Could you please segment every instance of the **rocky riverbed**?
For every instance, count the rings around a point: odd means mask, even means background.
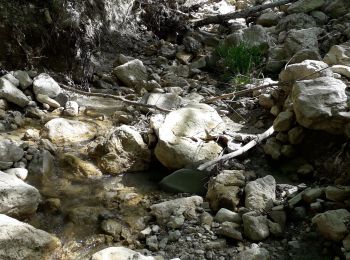
[[[96,70],[87,87],[77,85],[66,75],[40,69],[0,70],[0,259],[7,259],[182,259],[350,259],[349,209],[350,193],[350,94],[349,90],[350,66],[350,6],[347,0],[299,0],[294,3],[263,11],[253,20],[241,19],[188,32],[181,41],[159,40],[149,32],[144,32],[144,40],[128,54],[115,52],[113,64]],[[265,51],[264,72],[272,77],[257,77],[244,84],[223,81],[217,72],[226,70],[222,58],[215,56],[215,49],[222,44],[235,46],[241,43],[259,46]],[[217,2],[185,1],[191,8],[196,5],[196,18],[248,8],[263,1],[223,1]],[[197,167],[226,154],[238,151],[272,125],[275,133],[246,153],[202,170]],[[236,91],[228,100],[219,96]]]

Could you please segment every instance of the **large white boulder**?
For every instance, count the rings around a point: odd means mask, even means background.
[[[61,246],[59,239],[55,237],[44,231],[37,229],[30,225],[19,221],[15,219],[2,214],[0,214],[0,259],[22,260],[23,259],[54,259],[50,258],[56,249]]]
[[[27,184],[15,176],[0,171],[0,213],[9,215],[14,216],[20,216],[33,214],[36,210],[41,198],[39,191],[35,188]]]
[[[44,136],[47,136],[52,142],[56,144],[69,143],[69,142],[73,143],[85,141],[92,139],[96,134],[96,127],[93,125],[79,121],[72,120],[68,120],[63,118],[55,118],[46,123],[44,127]]]
[[[167,115],[163,123],[158,130],[158,142],[155,150],[155,154],[158,160],[166,167],[174,169],[178,169],[186,166],[187,165],[198,163],[203,161],[215,159],[219,155],[223,148],[213,141],[209,141],[209,137],[221,133],[225,126],[224,122],[215,110],[209,106],[204,104],[190,104],[190,105],[172,112]]]
[[[0,97],[21,107],[24,107],[28,105],[29,101],[27,97],[21,90],[14,86],[11,82],[4,78],[0,78]]]
[[[36,95],[40,94],[45,95],[52,98],[56,97],[61,91],[61,89],[58,83],[50,76],[47,74],[43,73],[38,75],[38,76],[34,78],[33,86],[33,90]]]
[[[299,124],[309,129],[324,130],[333,133],[342,133],[345,125],[349,119],[343,118],[339,116],[339,112],[346,110],[347,104],[346,85],[340,80],[330,77],[322,77],[317,79],[298,81],[294,84],[292,92],[293,108],[296,115],[296,119]]]

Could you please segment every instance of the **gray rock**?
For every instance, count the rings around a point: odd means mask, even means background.
[[[349,199],[350,197],[350,186],[327,186],[325,190],[326,198],[329,200],[338,202],[342,202]]]
[[[147,146],[144,142],[142,136],[136,130],[131,127],[126,125],[123,125],[115,129],[114,129],[108,134],[106,139],[102,145],[102,147],[98,146],[91,155],[97,159],[100,169],[111,174],[117,174],[127,172],[143,171],[149,168],[149,164],[151,160],[151,153]]]
[[[15,87],[19,87],[20,85],[20,84],[19,80],[10,73],[7,74],[2,77],[3,78],[11,82]]]
[[[270,27],[278,24],[278,22],[281,18],[281,15],[275,12],[268,12],[261,14],[258,18],[256,23],[262,26],[266,27]]]
[[[346,0],[334,0],[332,1],[327,1],[325,6],[323,7],[323,11],[328,15],[329,15],[333,18],[337,18],[342,16],[350,12],[350,2]]]
[[[23,89],[25,89],[31,85],[32,85],[33,81],[30,77],[27,72],[19,70],[14,72],[14,76],[19,82],[19,86]]]
[[[131,259],[144,260],[155,260],[159,259],[159,258],[151,256],[145,256],[133,250],[123,247],[109,247],[107,248],[102,250],[92,255],[91,260],[127,260]]]
[[[54,158],[49,151],[45,150],[43,150],[35,153],[28,167],[28,171],[31,173],[38,175],[45,176],[50,176],[54,169]]]
[[[55,237],[44,231],[37,229],[30,225],[19,221],[5,215],[0,214],[0,259],[49,259],[52,257],[53,253],[61,244],[58,238]]]
[[[51,98],[53,98],[57,96],[61,91],[61,89],[57,82],[51,77],[47,74],[43,73],[38,75],[38,76],[34,78],[33,86],[33,90],[35,94],[36,95],[41,94],[46,95]]]
[[[154,236],[147,237],[146,240],[146,244],[148,248],[152,251],[156,251],[159,250],[159,245],[158,241],[157,236],[154,235]]]
[[[268,225],[268,221],[266,217],[267,216],[258,215],[258,214],[254,212],[250,212],[242,215],[242,220],[243,218],[244,233],[247,238],[252,240],[255,241],[259,241],[263,240],[269,236],[270,234]]]
[[[227,45],[238,45],[243,42],[252,46],[268,47],[270,39],[265,28],[260,25],[254,25],[247,28],[243,29],[242,29],[232,34],[228,35],[225,41]]]
[[[288,131],[288,141],[293,145],[295,145],[301,143],[304,137],[304,128],[299,126],[293,128]]]
[[[96,133],[96,127],[93,125],[78,121],[63,119],[65,118],[57,118],[51,120],[45,124],[44,129],[44,136],[49,138],[52,142],[56,144],[69,143],[73,143],[85,141],[92,139]]]
[[[15,176],[20,179],[24,180],[26,179],[28,174],[28,170],[23,168],[10,168],[12,169],[8,169],[4,171],[5,173]]]
[[[294,121],[294,113],[291,111],[283,111],[285,112],[281,112],[274,121],[273,124],[275,131],[286,131],[290,130]]]
[[[287,8],[288,13],[307,13],[321,7],[325,4],[325,0],[300,0],[298,1],[293,3]]]
[[[229,222],[224,222],[221,227],[216,233],[216,234],[230,238],[235,240],[242,241],[243,241],[243,237],[241,233],[241,232],[236,229],[238,227],[237,224]]]
[[[169,231],[168,235],[168,239],[171,243],[172,242],[178,241],[181,236],[181,232],[178,230],[174,230],[176,231]]]
[[[329,18],[324,12],[318,11],[312,11],[310,14],[315,20],[318,25],[323,25],[327,22]]]
[[[0,171],[0,213],[18,217],[21,216],[33,214],[36,210],[41,198],[39,191],[35,188],[27,184],[15,176],[5,173]]]
[[[315,20],[311,16],[301,13],[296,13],[298,14],[294,14],[288,15],[280,20],[276,27],[276,31],[279,32],[284,31],[288,31],[292,29],[297,30],[310,28],[316,26],[316,24]]]
[[[272,235],[277,236],[277,237],[282,235],[283,234],[283,230],[280,224],[279,223],[275,223],[269,220],[268,219],[268,224],[269,230]]]
[[[41,94],[37,94],[36,96],[36,100],[41,103],[43,104],[47,104],[48,105],[52,108],[59,108],[60,106],[60,104],[58,102],[46,95]]]
[[[5,140],[0,140],[0,161],[5,162],[16,162],[20,160],[23,157],[24,153],[23,149],[15,142],[11,140],[7,139],[3,139]]]
[[[203,202],[202,198],[198,196],[193,196],[191,197],[183,198],[167,201],[161,203],[155,204],[151,206],[151,213],[157,218],[157,222],[161,224],[167,223],[171,215],[177,216],[182,215],[187,219],[194,219],[196,216],[196,207],[200,206]]]
[[[318,214],[312,219],[312,223],[317,225],[319,231],[325,238],[330,239],[336,241],[341,241],[349,232],[345,223],[345,222],[349,220],[350,216],[350,213],[345,209],[339,209],[337,210],[330,210],[323,213]]]
[[[350,66],[340,65],[333,65],[331,68],[334,73],[337,73],[345,77],[350,78]]]
[[[317,52],[319,51],[318,44],[318,36],[322,33],[322,29],[321,29],[317,27],[313,27],[315,28],[311,28],[296,30],[292,29],[288,31],[286,39],[284,45],[285,48],[287,53],[290,57],[297,53],[298,52],[307,49]]]
[[[214,135],[221,132],[225,125],[223,121],[216,111],[208,105],[202,104],[192,104],[167,114],[163,124],[159,128],[158,139],[159,139],[155,150],[155,154],[158,160],[165,166],[173,169],[177,169],[200,162],[216,158],[223,149],[215,142],[211,141],[207,142],[202,141],[207,135],[207,133]]]
[[[319,198],[324,194],[324,189],[322,188],[313,188],[305,192],[302,196],[303,200],[309,204],[315,201]]]
[[[270,175],[267,176],[248,183],[245,188],[245,207],[250,209],[257,210],[264,210],[269,211],[273,206],[273,202],[276,198],[275,192],[276,190],[276,183],[274,178]]]
[[[221,208],[217,213],[215,216],[214,220],[219,223],[228,222],[241,223],[242,221],[242,220],[241,216],[237,213],[224,208]]]
[[[262,248],[253,248],[251,249],[245,250],[241,252],[237,255],[237,260],[268,260],[270,259],[270,255],[268,251],[266,249]]]
[[[339,45],[335,45],[330,48],[329,52],[325,55],[324,60],[324,62],[328,64],[329,65],[343,65],[350,66],[350,41],[348,41]]]
[[[163,93],[165,94],[159,93],[146,93],[142,98],[141,103],[156,106],[165,109],[172,110],[178,108],[183,103],[182,99],[179,95],[171,93]]]
[[[282,147],[279,141],[274,137],[268,139],[267,140],[264,146],[263,145],[264,152],[272,157],[272,159],[277,160],[281,157],[281,147]]]
[[[347,96],[345,91],[346,86],[342,81],[329,77],[323,77],[318,79],[298,81],[294,84],[292,94],[293,106],[297,121],[301,125],[309,129],[322,130],[332,133],[337,133],[341,134],[346,123],[346,119],[341,120],[339,117],[337,112],[344,110],[347,106]]]
[[[211,209],[215,211],[219,210],[221,208],[226,208],[230,210],[234,210],[240,201],[240,197],[239,194],[242,188],[245,184],[245,180],[244,171],[236,170],[225,170],[215,177],[211,178],[208,185],[208,189],[206,197],[210,204]]]
[[[141,61],[137,59],[130,61],[122,65],[115,67],[113,71],[113,74],[119,79],[128,87],[134,88],[135,87],[142,82],[147,80],[148,77],[146,68],[145,67]]]
[[[28,105],[30,100],[28,99],[22,91],[17,88],[9,81],[3,78],[0,78],[0,98],[2,98],[21,107],[24,107]]]
[[[110,219],[106,220],[104,220],[101,224],[101,229],[107,233],[108,234],[112,236],[113,236],[114,239],[118,241],[120,238],[121,232],[122,234],[123,225],[117,221]]]

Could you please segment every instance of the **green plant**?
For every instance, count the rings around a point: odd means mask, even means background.
[[[219,69],[220,70],[225,81],[229,81],[233,80],[239,83],[244,83],[252,77],[259,75],[261,71],[262,64],[264,60],[264,51],[262,47],[252,46],[243,42],[238,45],[234,46],[233,45],[221,44],[215,49],[214,53],[220,61],[219,64],[221,65]]]

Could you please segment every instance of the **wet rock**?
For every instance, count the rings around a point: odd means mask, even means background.
[[[266,249],[262,248],[253,248],[251,249],[245,250],[241,252],[237,255],[237,260],[268,260],[270,259],[270,255],[268,251]]]
[[[59,108],[60,106],[60,104],[58,102],[46,95],[41,94],[37,94],[36,96],[36,100],[41,103],[46,104],[53,108]]]
[[[20,216],[33,214],[36,210],[41,198],[39,191],[35,188],[27,184],[15,176],[5,173],[0,171],[0,213],[18,217]]]
[[[17,143],[13,141],[8,139],[3,139],[5,140],[0,140],[0,161],[3,162],[16,162],[20,160],[23,156],[24,154],[24,150]]]
[[[62,156],[62,161],[69,166],[70,170],[69,172],[74,176],[81,177],[86,177],[91,178],[98,177],[102,176],[102,172],[93,164],[89,162],[85,161],[74,155],[69,153],[67,153]]]
[[[4,172],[13,176],[15,176],[20,179],[23,180],[25,180],[26,179],[28,174],[28,170],[23,168],[13,168],[5,170],[4,171]]]
[[[250,182],[246,185],[245,190],[245,207],[254,210],[264,210],[269,211],[273,206],[273,202],[276,198],[275,192],[276,190],[276,183],[274,178],[270,175]]]
[[[61,91],[61,89],[57,82],[51,77],[47,74],[43,73],[38,75],[38,76],[34,78],[33,86],[33,90],[36,96],[39,94],[46,95],[51,98],[53,98],[57,96]]]
[[[349,199],[350,197],[350,186],[327,186],[325,190],[325,194],[327,199],[333,201],[337,202],[341,202]]]
[[[98,145],[92,155],[92,156],[97,158],[98,164],[102,171],[112,174],[117,174],[125,172],[129,172],[142,171],[148,169],[151,158],[151,153],[141,136],[136,130],[131,127],[126,125],[123,125],[111,131],[107,136],[109,136],[102,145]]]
[[[237,213],[224,208],[221,208],[217,213],[215,216],[214,220],[219,223],[227,222],[240,223],[242,222],[242,220],[241,216]]]
[[[300,0],[296,2],[291,4],[287,9],[288,13],[307,13],[316,9],[323,6],[325,4],[325,0]]]
[[[299,81],[295,83],[292,92],[293,106],[297,121],[301,125],[309,129],[322,130],[332,133],[342,133],[345,123],[345,119],[342,120],[337,116],[338,112],[343,110],[347,105],[347,96],[345,92],[346,86],[342,81],[329,77],[323,77],[316,79]]]
[[[340,209],[336,210],[330,210],[323,213],[318,214],[312,219],[312,223],[317,225],[319,231],[325,238],[330,239],[336,241],[341,241],[349,232],[346,225],[345,226],[345,221],[348,221],[350,217],[350,213],[345,209]]]
[[[49,138],[53,143],[58,144],[71,143],[75,143],[90,140],[95,136],[96,132],[96,127],[90,124],[78,121],[61,118],[57,118],[51,120],[45,124],[44,129],[44,136]]]
[[[35,228],[28,224],[24,223],[12,218],[5,215],[0,214],[0,259],[49,259],[52,255],[55,249],[59,248],[61,244],[58,238],[55,237],[44,231]]]
[[[215,211],[219,210],[221,208],[226,208],[230,210],[234,210],[238,204],[240,200],[240,196],[239,196],[241,189],[245,184],[245,180],[244,171],[236,170],[225,170],[215,177],[210,180],[208,186],[208,191],[206,197],[210,204],[211,209]]]
[[[196,216],[196,208],[203,203],[203,199],[198,196],[193,196],[191,197],[183,198],[167,201],[161,203],[155,204],[151,206],[151,213],[157,218],[157,222],[161,224],[167,223],[171,215],[177,216],[182,215],[187,219],[194,219]]]
[[[268,221],[266,217],[267,216],[258,215],[258,214],[254,212],[250,212],[242,215],[242,220],[243,218],[244,233],[247,238],[252,240],[255,241],[259,241],[263,240],[269,236],[270,232],[269,233]]]
[[[284,229],[286,222],[287,216],[285,211],[281,210],[272,210],[269,215],[272,220],[277,223],[278,223],[281,228]]]
[[[68,210],[69,219],[75,224],[78,225],[93,225],[97,223],[100,215],[101,215],[107,211],[103,208],[101,207],[87,206],[77,206]]]
[[[115,67],[113,71],[113,74],[119,79],[128,87],[133,88],[135,87],[143,81],[146,81],[148,76],[146,68],[143,64],[141,60],[136,59],[131,61],[130,61],[122,65]]]
[[[31,173],[36,174],[43,176],[48,176],[53,172],[54,168],[54,158],[49,151],[45,150],[35,152],[33,158],[30,163],[28,167],[28,171]]]
[[[31,85],[32,85],[33,81],[30,77],[26,71],[24,71],[18,70],[13,73],[15,78],[18,80],[19,84],[19,86],[23,89],[25,89]],[[14,85],[16,85],[15,83]]]
[[[0,98],[2,98],[21,107],[25,107],[29,104],[29,100],[22,91],[17,88],[9,81],[3,78],[0,78]]]
[[[216,158],[222,149],[216,142],[210,141],[202,141],[207,139],[207,133],[214,135],[219,132],[225,124],[215,110],[209,106],[204,104],[193,104],[172,112],[167,115],[164,122],[160,127],[158,136],[159,140],[155,150],[155,154],[158,160],[166,167],[175,169],[182,168],[188,165]]]
[[[282,235],[283,234],[283,230],[280,224],[279,223],[275,223],[269,220],[268,219],[268,224],[269,230],[272,235],[277,236],[277,237]]]
[[[145,256],[137,252],[127,248],[123,247],[110,247],[105,249],[104,249],[92,255],[91,260],[127,260],[131,259],[146,260],[161,260],[162,258],[155,257],[151,256]]]

